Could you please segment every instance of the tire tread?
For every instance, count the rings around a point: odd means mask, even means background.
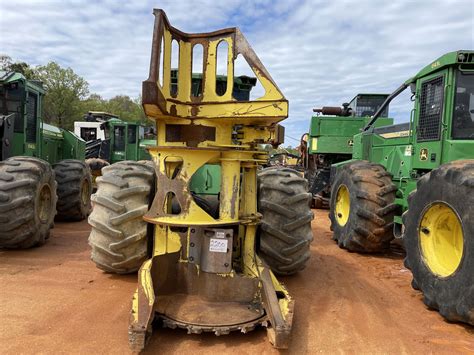
[[[304,269],[310,257],[310,244],[313,239],[311,227],[312,213],[309,206],[311,194],[307,192],[307,181],[292,169],[271,167],[258,172],[258,210],[263,216],[262,222],[259,228],[259,245],[258,252],[261,258],[267,263],[274,273],[281,275],[290,275]]]

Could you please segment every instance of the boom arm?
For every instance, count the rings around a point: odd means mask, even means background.
[[[369,130],[373,125],[379,117],[380,115],[395,97],[396,97],[402,92],[409,86],[409,84],[405,82],[391,94],[390,94],[384,102],[375,113],[372,117],[370,121],[368,123],[362,130],[364,132]]]

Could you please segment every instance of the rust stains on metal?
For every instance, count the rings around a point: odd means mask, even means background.
[[[226,99],[216,99],[216,95],[208,95],[203,91],[200,95],[194,96],[188,88],[192,88],[192,57],[194,45],[202,45],[203,51],[202,81],[203,85],[209,84],[211,88],[216,84],[212,82],[216,75],[216,64],[217,45],[223,41],[230,43],[228,62],[231,67],[227,74],[229,82],[228,87],[232,87],[234,78],[233,73],[234,60],[241,54],[258,78],[270,83],[273,94],[268,103],[274,105],[276,101],[287,102],[283,95],[243,35],[238,28],[229,28],[207,33],[187,34],[171,26],[163,10],[154,10],[155,20],[149,76],[142,86],[142,101],[145,111],[149,117],[168,116],[176,117],[197,118],[203,105],[217,103],[221,105],[238,102],[226,89]],[[178,96],[174,98],[168,91],[170,82],[165,82],[165,79],[170,80],[171,60],[171,44],[173,40],[179,41],[180,49],[180,57],[184,62],[179,64],[179,70],[177,80],[178,90]],[[180,112],[175,105],[167,106],[167,102],[173,102],[173,100],[189,107],[186,113]],[[160,76],[164,81],[162,89],[158,83]],[[183,84],[184,91],[179,94],[179,89]],[[286,115],[286,109],[281,112],[282,116]],[[236,116],[231,111],[228,116]],[[265,101],[265,96],[258,101]],[[260,115],[257,108],[255,115]],[[161,48],[163,43],[165,48]]]
[[[188,211],[192,197],[188,190],[186,179],[182,178],[177,178],[173,179],[157,170],[157,180],[160,184],[160,188],[155,195],[153,202],[149,210],[144,217],[145,220],[151,220],[158,217],[170,214],[167,210],[165,213],[165,203],[167,199],[168,193],[172,192],[176,198],[176,202],[179,204],[181,211]]]
[[[273,285],[268,267],[264,267],[261,273],[261,278],[263,289],[263,299],[265,306],[265,308],[268,313],[271,325],[272,326],[268,330],[270,342],[277,348],[288,348],[291,332],[293,313],[294,301],[290,299],[289,306],[289,311],[285,318],[281,311],[276,293]]]
[[[286,290],[262,263],[255,252],[256,226],[261,217],[256,211],[256,170],[267,153],[257,145],[279,137],[276,124],[287,116],[289,104],[240,31],[235,28],[200,34],[187,34],[172,27],[162,10],[155,10],[155,27],[149,78],[143,84],[143,105],[147,116],[156,121],[158,129],[157,146],[148,149],[155,162],[157,191],[150,209],[143,219],[155,225],[153,256],[148,262],[150,281],[140,278],[140,282],[147,284],[153,310],[165,326],[186,328],[191,334],[210,330],[220,336],[234,330],[249,331],[259,324],[270,327],[269,334],[275,347],[286,347],[291,326],[292,301]],[[190,190],[190,179],[204,164],[216,164],[221,166],[218,215],[208,212]],[[239,90],[251,87],[255,83],[234,80],[234,61],[240,53],[266,91],[259,100],[236,100],[233,94],[235,84]],[[193,45],[203,46],[202,89],[196,96],[193,90]],[[227,68],[225,80],[216,76],[218,49],[223,41],[227,44]],[[177,70],[171,68],[173,47],[173,40],[178,41],[179,57]],[[246,168],[248,177],[241,187],[242,173]],[[140,307],[148,313],[150,306],[138,301]],[[145,319],[140,325],[152,331]],[[148,296],[139,290],[138,294],[143,300]],[[241,251],[234,251],[234,244],[240,244]],[[240,208],[240,202],[243,197],[247,199]],[[180,232],[177,227],[187,231]]]
[[[197,147],[198,143],[205,141],[216,141],[216,128],[202,125],[197,125],[193,124],[189,125],[178,125],[166,124],[166,142],[187,142],[187,147]]]
[[[230,203],[231,209],[231,217],[233,220],[236,216],[235,215],[237,211],[236,210],[236,202],[238,197],[239,189],[239,181],[237,181],[237,176],[234,176],[233,179],[232,184],[232,188],[231,205]]]

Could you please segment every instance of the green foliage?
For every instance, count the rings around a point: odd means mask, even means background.
[[[103,99],[100,95],[93,93],[86,98],[86,99],[81,101],[81,111],[84,115],[85,114],[89,111],[108,111],[104,109],[106,108],[107,100]]]
[[[269,149],[265,148],[269,153],[270,155],[279,154],[292,154],[298,156],[300,156],[300,153],[298,149],[294,148],[291,146],[286,147],[280,146],[276,149],[274,149],[269,145],[268,144],[267,148]]]
[[[141,106],[141,99],[139,98],[135,99],[135,100],[125,95],[119,95],[112,98],[108,101],[106,106],[108,111],[118,115],[122,119],[128,121],[138,121],[145,120],[146,117],[143,110]]]
[[[1,54],[0,57],[0,70],[5,70],[7,69],[10,64],[11,66],[12,61],[11,57],[10,57],[7,55]]]
[[[140,121],[144,122],[147,120],[141,105],[141,99],[140,97],[133,99],[125,95],[118,95],[108,100],[103,99],[100,95],[92,94],[86,99],[81,101],[82,115],[90,111],[97,111],[108,112],[116,115],[121,119],[125,121]]]
[[[25,62],[13,62],[11,57],[7,55],[0,55],[0,70],[10,72],[17,72],[22,74],[28,79],[34,79],[35,77],[35,69]]]
[[[64,69],[54,62],[50,62],[46,65],[37,67],[36,72],[37,78],[42,81],[46,92],[43,105],[44,109],[43,114],[45,121],[69,130],[73,129],[73,124],[74,120],[81,116],[81,100],[85,99],[89,92],[87,81],[78,75],[70,68]]]
[[[10,56],[0,54],[0,70],[22,73],[27,79],[36,79],[42,81],[45,89],[46,93],[43,103],[43,118],[45,122],[50,123],[65,129],[72,130],[74,121],[83,120],[83,115],[90,111],[102,111],[111,113],[119,116],[121,120],[130,121],[141,121],[151,125],[151,121],[147,120],[141,105],[141,97],[134,98],[124,95],[118,95],[108,100],[104,99],[100,95],[93,93],[89,94],[89,84],[85,79],[78,75],[70,68],[62,68],[57,62],[50,62],[46,65],[38,66],[34,68],[24,62],[14,62]]]
[[[300,154],[301,153],[297,150],[299,149],[293,148],[291,145],[287,147],[280,147],[274,152],[279,153],[288,153],[293,154],[299,156]]]

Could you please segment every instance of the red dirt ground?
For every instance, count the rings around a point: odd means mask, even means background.
[[[447,323],[437,312],[426,309],[422,301],[422,296],[410,287],[411,275],[403,266],[403,255],[395,248],[385,255],[375,256],[360,255],[342,250],[332,241],[326,211],[316,211],[313,229],[315,238],[312,245],[312,258],[307,268],[298,275],[283,279],[296,302],[291,344],[289,350],[281,353],[447,353],[474,353],[474,327]],[[136,286],[136,275],[118,276],[102,273],[89,259],[90,251],[87,242],[89,227],[86,222],[74,223],[58,223],[48,243],[42,247],[24,251],[0,251],[0,352],[9,354],[30,353],[129,353],[127,330],[131,296]],[[183,330],[156,329],[145,353],[181,353],[186,352],[232,354],[279,354],[268,342],[263,328],[244,335],[239,333],[217,337],[212,334],[189,335]]]

